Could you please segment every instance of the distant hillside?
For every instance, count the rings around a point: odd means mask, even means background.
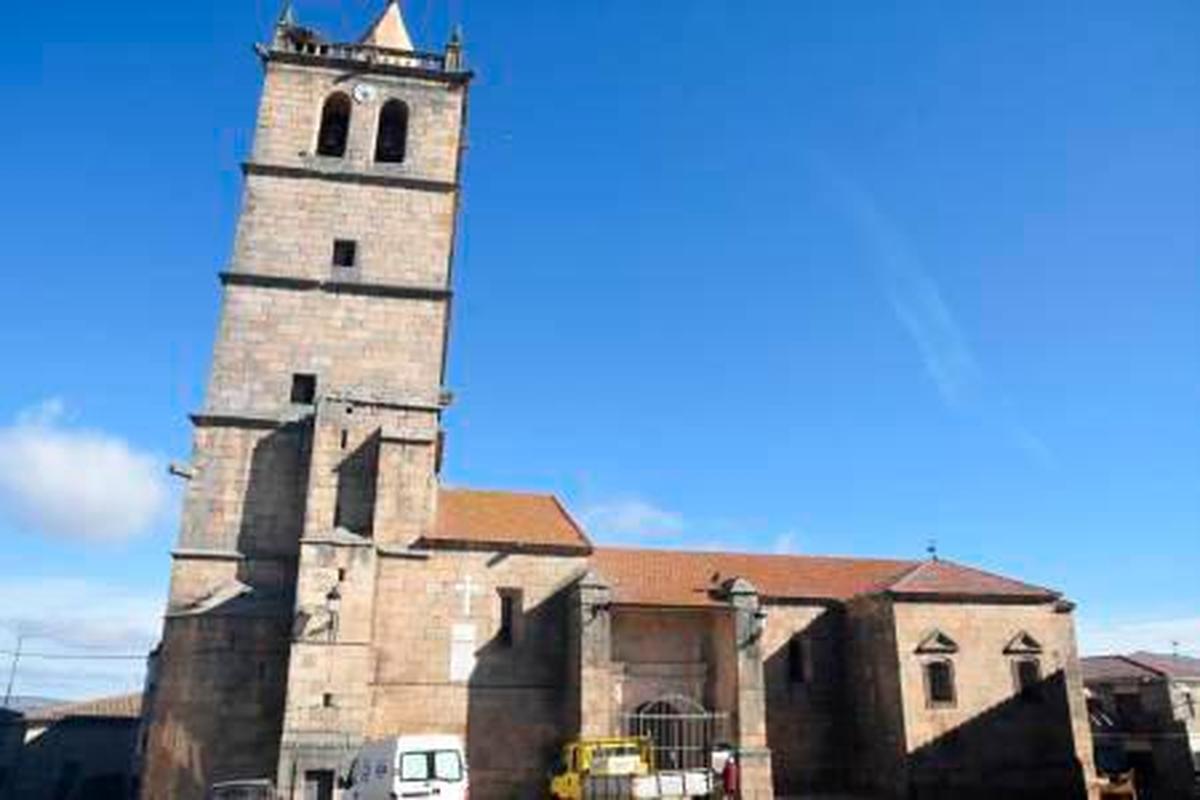
[[[60,699],[31,696],[15,696],[10,699],[7,707],[11,710],[24,713],[42,708],[61,704],[67,702]]]

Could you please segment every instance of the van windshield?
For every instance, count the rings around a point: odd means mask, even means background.
[[[405,781],[421,781],[436,780],[450,782],[460,782],[463,777],[462,763],[458,752],[451,750],[402,753],[400,760],[400,780]]]

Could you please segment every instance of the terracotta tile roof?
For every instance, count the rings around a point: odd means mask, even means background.
[[[739,577],[750,580],[763,597],[822,600],[844,600],[856,595],[880,589],[913,566],[913,562],[897,560],[765,555],[709,552],[690,552],[636,549],[598,548],[592,558],[594,569],[612,584],[615,602],[646,605],[700,606],[714,604],[712,592],[729,578]]]
[[[999,598],[1052,600],[1058,598],[1059,594],[1051,590],[944,560],[931,560],[922,562],[886,587],[893,594],[924,596],[982,596]]]
[[[78,702],[49,706],[32,711],[25,716],[28,721],[35,724],[50,724],[68,718],[105,718],[136,719],[141,715],[142,693],[133,693]]]
[[[1046,601],[1059,597],[1055,592],[948,562],[922,562],[902,560],[655,550],[644,549],[598,548],[591,557],[594,569],[614,587],[614,602],[643,605],[704,606],[719,602],[714,593],[724,581],[736,577],[748,579],[764,598],[787,600],[844,601],[858,595],[886,592],[912,596],[940,596],[997,598]]]
[[[479,545],[574,550],[583,553],[590,552],[591,544],[582,530],[553,495],[442,488],[439,493],[437,518],[433,532],[423,537],[422,543],[429,545]]]

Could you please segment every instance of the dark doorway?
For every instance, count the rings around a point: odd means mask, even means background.
[[[304,780],[304,800],[333,800],[334,778],[333,772],[328,770],[305,771]]]

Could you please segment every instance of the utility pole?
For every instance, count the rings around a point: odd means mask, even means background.
[[[16,647],[12,657],[11,666],[3,703],[3,708],[8,708],[10,704],[16,674],[23,647],[24,634],[18,634]]]

